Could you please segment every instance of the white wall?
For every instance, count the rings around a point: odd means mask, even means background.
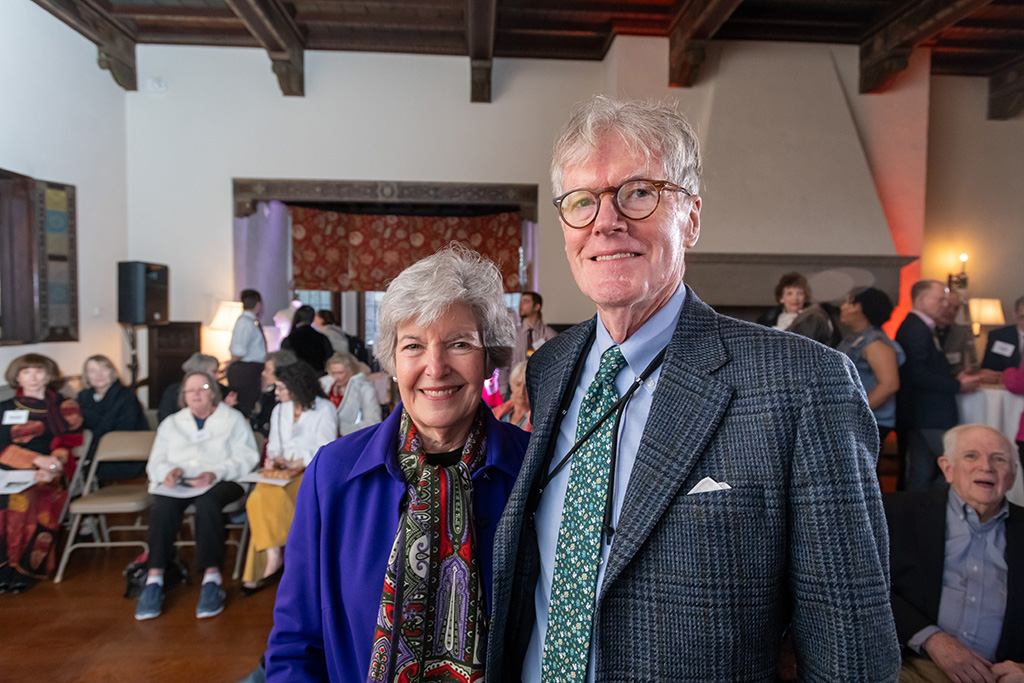
[[[667,39],[618,38],[605,62],[495,60],[493,103],[469,103],[469,64],[465,58],[353,53],[307,52],[306,98],[283,98],[263,50],[139,46],[140,84],[150,77],[167,83],[166,92],[127,94],[128,199],[132,258],[171,263],[171,318],[210,321],[218,301],[231,296],[231,177],[244,177],[536,183],[540,193],[538,273],[542,292],[558,292],[546,302],[546,318],[559,322],[580,320],[592,314],[593,306],[576,291],[567,267],[555,211],[547,201],[550,145],[573,105],[597,90],[620,96],[672,99],[693,118],[707,149],[708,180],[704,189],[706,230],[698,249],[729,252],[893,254],[893,248],[850,101],[836,64],[856,70],[856,50],[817,45],[733,43],[721,45],[706,65],[701,83],[692,89],[667,88]],[[925,109],[911,107],[898,116],[915,116],[924,130]]]
[[[464,58],[373,54],[307,52],[306,97],[285,99],[281,94],[265,53],[259,50],[140,46],[138,50],[140,80],[160,77],[168,86],[165,94],[131,93],[127,97],[129,223],[133,258],[171,264],[171,319],[211,321],[218,300],[231,297],[231,178],[248,177],[530,183],[539,185],[542,198],[550,195],[547,173],[550,143],[572,104],[600,88],[603,66],[597,63],[496,60],[493,104],[474,104],[469,101],[469,62]],[[542,200],[540,222],[540,269],[545,290],[575,293],[564,258],[554,208]],[[548,314],[556,320],[586,302],[577,294],[549,307]]]
[[[120,332],[117,326],[116,262],[127,258],[124,91],[96,64],[97,48],[30,0],[3,0],[0,19],[0,167],[40,179],[72,184],[77,187],[79,320],[80,341],[0,348],[0,370],[17,356],[30,351],[51,355],[67,374],[78,373],[86,356],[103,352],[119,363],[122,351]]]
[[[574,103],[598,91],[620,96],[675,100],[696,126],[707,156],[704,229],[699,251],[893,253],[893,245],[877,225],[898,224],[911,243],[923,233],[925,172],[927,168],[929,261],[951,233],[992,234],[991,243],[972,245],[972,278],[1006,298],[1024,286],[995,274],[983,261],[1020,238],[1021,121],[998,123],[984,121],[985,82],[979,79],[929,79],[927,54],[918,52],[894,89],[882,95],[856,94],[857,52],[854,47],[771,43],[716,43],[694,89],[667,88],[667,39],[619,37],[604,62],[495,60],[492,104],[469,103],[469,60],[457,57],[307,52],[305,98],[283,98],[262,50],[158,46],[138,46],[140,92],[124,94],[95,63],[96,48],[28,0],[11,0],[0,7],[0,98],[19,105],[0,108],[0,167],[79,186],[81,344],[38,345],[71,369],[90,353],[119,351],[113,264],[124,257],[170,264],[172,319],[210,322],[220,299],[232,297],[232,177],[530,183],[539,186],[539,278],[549,320],[566,323],[590,316],[594,307],[576,290],[567,267],[555,211],[547,201],[550,145]],[[145,90],[148,78],[162,79],[168,87],[162,94]],[[0,350],[0,364],[27,349]],[[746,218],[736,217],[737,202],[747,202]]]
[[[1011,321],[1013,301],[1024,294],[1024,272],[1020,263],[1024,255],[1024,115],[1005,121],[986,121],[988,88],[986,78],[935,77],[932,84],[928,176],[928,189],[923,267],[923,276],[945,280],[948,273],[959,271],[959,254],[968,253],[969,292],[973,296],[1002,299],[1007,320]]]

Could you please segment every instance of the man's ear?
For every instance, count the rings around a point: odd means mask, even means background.
[[[687,250],[691,248],[698,242],[700,231],[700,220],[701,196],[692,196],[690,209],[688,213],[688,223],[685,229],[684,240],[684,245]]]
[[[944,455],[937,458],[937,463],[947,482],[951,482],[951,477],[949,471],[952,467],[952,460],[945,455]]]

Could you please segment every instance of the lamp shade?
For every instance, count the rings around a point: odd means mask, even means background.
[[[981,325],[1005,325],[1005,320],[1001,300],[988,298],[971,298],[969,302],[970,315],[972,322]]]
[[[214,330],[227,331],[233,330],[234,324],[243,311],[243,306],[241,302],[235,301],[222,301],[219,306],[210,328]]]

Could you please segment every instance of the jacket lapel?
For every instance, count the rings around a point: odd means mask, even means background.
[[[1011,503],[1009,513],[1005,526],[1006,545],[1005,556],[1007,567],[1007,594],[1002,633],[997,649],[997,659],[1019,659],[1024,648],[1020,643],[1024,638],[1024,627],[1019,616],[1024,612],[1024,561],[1024,509]]]
[[[558,436],[556,429],[560,419],[559,412],[560,402],[587,341],[595,329],[596,321],[596,317],[571,328],[545,344],[551,344],[562,362],[547,363],[533,380],[529,397],[533,417],[541,419],[534,423],[529,447],[519,477],[529,483],[535,482],[548,449],[553,448]]]
[[[730,360],[720,337],[717,314],[705,304],[687,287],[685,303],[667,352],[630,479],[604,577],[598,602],[647,538],[672,500],[682,493],[681,489],[702,455],[724,414],[732,396],[732,388],[713,378],[712,373]]]
[[[922,584],[926,592],[928,605],[934,605],[935,611],[933,617],[937,620],[942,588],[942,578],[945,558],[946,508],[948,501],[948,487],[928,495],[922,506],[922,513],[917,515],[917,527],[918,555],[922,569]]]

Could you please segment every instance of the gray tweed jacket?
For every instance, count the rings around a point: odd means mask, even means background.
[[[594,634],[597,681],[773,681],[785,629],[791,625],[801,681],[896,681],[901,657],[889,601],[888,540],[876,475],[877,431],[854,368],[846,357],[818,343],[716,314],[688,288],[683,310],[669,346],[629,484],[597,603]],[[539,559],[532,519],[523,513],[553,435],[554,413],[596,321],[595,317],[547,342],[532,358],[526,374],[535,427],[524,464],[501,521],[495,542],[492,620],[486,681],[518,681],[534,617],[534,595]],[[733,488],[688,496],[687,492],[706,475]]]

